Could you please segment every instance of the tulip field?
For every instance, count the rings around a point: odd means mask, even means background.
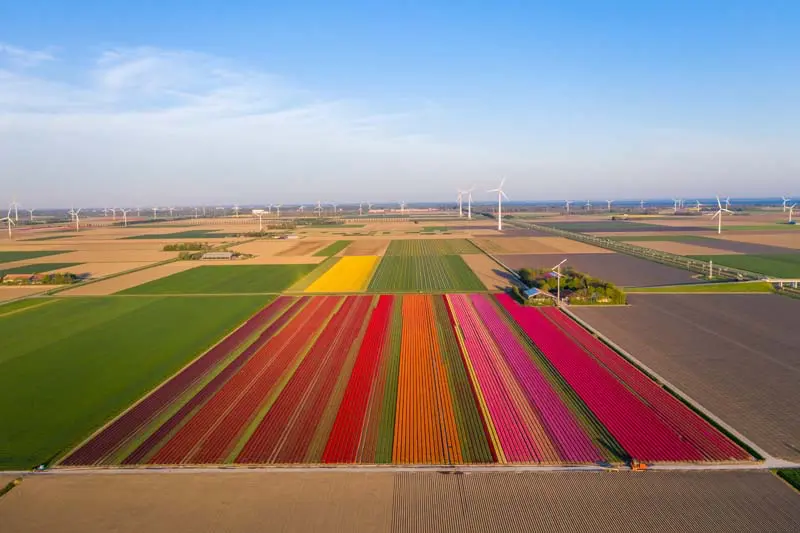
[[[507,295],[469,294],[282,295],[251,317],[246,323],[59,460],[59,466],[117,465],[288,464],[540,464],[545,465],[618,464],[634,460],[649,462],[739,462],[752,460],[750,454],[557,308],[521,307]],[[376,265],[373,257],[346,266],[365,273]],[[328,284],[324,276],[314,283]]]

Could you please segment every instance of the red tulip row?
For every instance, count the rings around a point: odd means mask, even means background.
[[[201,464],[221,462],[225,459],[242,431],[268,396],[278,393],[283,386],[282,379],[290,368],[305,351],[305,347],[326,322],[341,302],[341,298],[332,296],[312,299],[304,311],[294,320],[290,322],[274,337],[236,374],[148,461],[152,464],[171,464],[188,463]]]
[[[369,421],[368,411],[380,368],[379,364],[383,356],[394,297],[390,295],[379,296],[378,305],[373,312],[344,396],[322,459],[326,463],[353,463],[358,461],[359,451],[366,435]],[[378,392],[383,393],[382,389]]]

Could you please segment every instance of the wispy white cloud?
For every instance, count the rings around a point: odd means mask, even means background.
[[[18,67],[32,67],[44,62],[51,61],[55,59],[51,51],[45,50],[30,50],[19,47],[6,44],[0,42],[0,61],[4,60]]]

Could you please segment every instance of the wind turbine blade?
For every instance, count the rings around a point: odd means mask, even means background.
[[[501,181],[499,186],[498,189],[502,189],[503,186],[506,180],[506,178],[503,178]]]
[[[499,191],[500,193],[505,199],[510,200],[508,196],[507,196],[505,192],[501,191]]]
[[[500,189],[490,189],[492,190],[487,190],[487,192],[499,192]]]

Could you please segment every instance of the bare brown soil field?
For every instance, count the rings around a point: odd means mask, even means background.
[[[100,250],[94,251],[77,251],[51,256],[51,263],[56,257],[59,262],[87,263],[110,262],[159,262],[177,257],[177,252],[148,251],[142,250],[120,250],[108,249],[104,251]]]
[[[484,238],[474,239],[477,244],[491,254],[544,254],[567,253],[611,253],[608,250],[560,237],[499,237],[495,238]]]
[[[371,239],[367,240],[364,239],[360,240],[355,240],[341,252],[341,256],[383,256],[390,242],[388,239]]]
[[[730,255],[739,253],[726,250],[687,243],[666,241],[636,241],[631,244],[668,253],[687,256],[692,255]]]
[[[228,261],[202,261],[203,265],[257,265],[273,265],[306,264],[318,264],[326,258],[312,255],[302,256],[269,256],[265,255],[252,258]]]
[[[60,294],[66,296],[86,296],[109,295],[151,281],[193,268],[207,263],[199,261],[176,261],[178,262],[169,263],[123,275],[107,280],[103,280],[64,291]]]
[[[17,287],[11,286],[0,286],[0,302],[3,302],[33,295],[42,293],[55,286],[21,286]]]
[[[744,243],[758,244],[792,249],[796,250],[800,250],[800,231],[786,230],[779,232],[775,232],[768,234],[755,234],[751,231],[735,233],[734,232],[724,233],[720,238],[722,239]]]
[[[299,256],[312,254],[333,242],[331,241],[309,240],[300,240],[302,241],[297,241],[291,246],[282,251],[279,252],[275,255],[284,256]]]
[[[98,278],[142,267],[151,263],[145,262],[122,262],[118,263],[110,262],[102,263],[86,263],[66,268],[58,269],[50,272],[69,272],[80,275],[89,274],[89,278]]]
[[[656,263],[628,255],[615,253],[604,254],[563,254],[503,255],[498,257],[503,263],[514,269],[527,268],[545,268],[549,269],[564,259],[568,259],[566,265],[572,266],[577,270],[618,285],[634,287],[639,286],[675,285],[697,282],[690,272]]]
[[[574,308],[576,313],[612,340],[772,455],[800,461],[800,417],[797,412],[800,401],[800,330],[797,326],[797,318],[800,314],[800,301],[776,295],[691,295],[644,294],[628,296],[631,306],[619,308]]]
[[[0,501],[0,521],[8,531],[114,532],[231,531],[382,531],[403,533],[452,531],[509,533],[533,531],[551,532],[596,531],[686,532],[749,531],[791,532],[800,527],[800,495],[767,471],[674,472],[551,472],[443,474],[432,472],[408,473],[374,472],[301,472],[265,470],[254,472],[212,472],[30,475]]]
[[[461,256],[468,265],[488,289],[501,291],[510,286],[517,284],[517,280],[506,271],[491,258],[483,254],[467,254]]]
[[[260,256],[273,256],[290,248],[295,244],[291,241],[285,240],[256,240],[234,246],[230,249],[233,251]]]

